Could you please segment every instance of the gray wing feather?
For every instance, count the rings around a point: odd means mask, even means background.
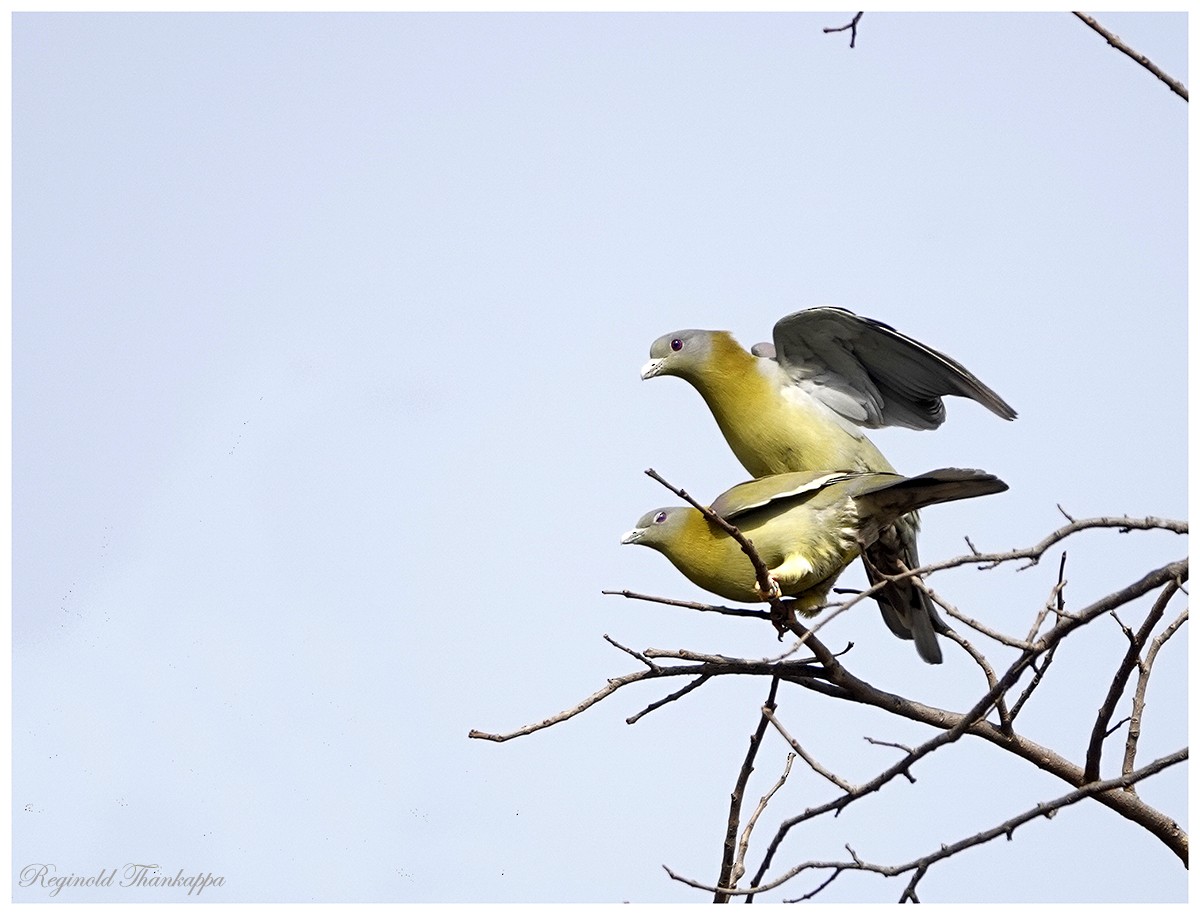
[[[944,395],[969,397],[1004,419],[1013,420],[1017,415],[1014,409],[957,361],[895,330],[888,325],[837,307],[818,307],[797,312],[781,319],[774,327],[776,358],[795,382],[840,414],[867,428],[895,425],[918,429],[934,429],[945,420]]]
[[[710,509],[724,520],[730,521],[779,500],[809,497],[835,482],[852,478],[858,475],[835,472],[819,472],[802,471],[769,476],[738,484],[720,495],[711,504]],[[869,474],[865,477],[885,476],[902,479],[893,475]]]

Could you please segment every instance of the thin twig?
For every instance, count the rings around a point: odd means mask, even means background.
[[[861,10],[853,18],[850,23],[839,27],[828,27],[822,29],[825,34],[840,32],[849,29],[851,34],[849,47],[854,49],[858,23],[864,14]]]
[[[1013,705],[1010,715],[1010,726],[1035,690],[1041,683],[1044,676],[1054,658],[1059,642],[1057,642],[1047,650],[1039,665],[1036,661],[1031,666],[1034,671],[1034,676]]]
[[[926,575],[934,571],[970,564],[981,564],[981,568],[991,568],[1005,562],[1020,560],[1028,560],[1023,569],[1036,565],[1049,548],[1067,537],[1084,530],[1114,528],[1121,533],[1128,533],[1135,530],[1163,530],[1183,535],[1189,532],[1187,522],[1154,517],[1136,518],[1125,516],[1104,516],[1085,519],[1072,519],[1070,523],[1056,530],[1031,547],[1003,552],[973,554],[927,565],[908,574],[918,574]]]
[[[1056,582],[1030,631],[1028,638],[1033,641],[1045,618],[1049,613],[1053,612],[1058,622],[1070,617],[1065,608],[1065,569],[1067,553],[1064,549],[1060,556]],[[1010,719],[1010,726],[1034,692],[1041,683],[1053,660],[1060,641],[1055,641],[1043,655],[1040,665],[1035,661],[1031,666],[1035,673],[1012,707]]]
[[[1026,642],[1033,642],[1046,618],[1052,613],[1061,618],[1065,613],[1065,566],[1067,554],[1065,550],[1061,554],[1057,579],[1041,610],[1032,624],[1026,637]]]
[[[1186,559],[1151,571],[1135,582],[1100,599],[1072,616],[1063,618],[1037,642],[1034,651],[1023,652],[991,689],[966,712],[960,715],[932,709],[875,689],[841,669],[833,684],[842,687],[854,700],[886,709],[895,714],[932,724],[945,730],[916,749],[900,766],[905,769],[918,759],[968,733],[988,739],[1042,768],[1077,786],[1083,783],[1082,770],[1047,748],[1005,732],[983,720],[999,696],[1013,685],[1042,652],[1047,652],[1073,631],[1093,619],[1175,579],[1186,580],[1188,564]],[[1158,838],[1183,860],[1187,860],[1187,837],[1177,824],[1134,798],[1115,793],[1101,796],[1100,802],[1140,825]],[[849,799],[841,798],[834,802],[811,809],[780,824],[752,884],[758,886],[785,836],[797,824],[833,809],[841,809]],[[872,790],[895,775],[899,768],[894,767],[862,787]],[[798,681],[808,688],[820,688],[817,683]]]
[[[1028,650],[1032,647],[1031,642],[1007,635],[983,624],[961,612],[958,608],[941,597],[926,584],[925,590],[933,601],[939,605],[948,615],[981,634],[1003,645],[1024,650]]]
[[[764,708],[763,714],[791,747],[795,755],[799,755],[817,774],[831,782],[846,792],[853,792],[856,788],[832,772],[826,769],[801,747],[799,743],[791,736],[771,710]]]
[[[620,643],[615,640],[607,634],[604,634],[602,638],[610,644],[633,657],[645,665],[652,670],[657,669],[657,665],[643,654]]]
[[[990,665],[980,652],[966,639],[953,630],[949,628],[943,635],[955,642],[968,652],[984,672],[989,688],[995,685],[995,675]],[[983,632],[986,627],[980,627],[962,614],[959,610],[931,588],[926,582],[917,580],[919,585],[932,601],[954,618],[966,623]],[[1027,643],[1022,643],[996,632],[997,641],[1027,650],[1033,647]],[[1002,716],[1007,712],[1001,707]]]
[[[1139,663],[1139,676],[1134,695],[1132,712],[1130,719],[1122,768],[1123,775],[1132,771],[1141,730],[1141,720],[1145,704],[1145,692],[1153,665],[1161,648],[1187,620],[1189,611],[1186,607],[1183,612],[1154,640],[1144,662]],[[1131,786],[1125,790],[1134,791]]]
[[[734,885],[745,872],[745,858],[748,851],[750,837],[758,819],[765,810],[770,801],[784,784],[789,776],[795,757],[795,753],[789,753],[786,758],[784,770],[780,777],[772,787],[760,800],[755,810],[750,817],[739,841],[737,856],[733,869],[733,875],[730,883]],[[753,898],[748,896],[747,902]]]
[[[1099,777],[1103,741],[1110,734],[1109,723],[1132,672],[1139,664],[1141,652],[1164,613],[1167,605],[1179,588],[1178,582],[1169,582],[1155,601],[1142,625],[1136,634],[1131,632],[1122,624],[1129,639],[1128,648],[1111,680],[1108,690],[1099,708],[1091,733],[1085,756],[1085,777],[1090,781]]]
[[[1056,811],[1086,798],[1100,795],[1130,786],[1188,758],[1187,747],[1154,761],[1141,769],[1109,780],[1091,782],[1050,801],[1041,803],[995,826],[953,843],[943,845],[937,850],[912,861],[897,865],[879,865],[866,862],[851,851],[851,861],[810,861],[797,865],[770,882],[744,889],[729,887],[711,887],[680,875],[666,867],[671,878],[700,890],[738,895],[758,894],[774,889],[803,872],[811,870],[864,871],[890,877],[924,868],[973,847],[986,843],[1002,836],[1010,838],[1017,828],[1035,819],[1052,817]]]
[[[916,569],[894,574],[880,573],[881,581],[857,594],[845,602],[826,606],[847,607],[878,592],[889,582],[896,582],[913,577],[927,577],[935,572],[967,565],[975,565],[982,570],[989,570],[1007,562],[1025,560],[1026,564],[1017,568],[1019,572],[1037,565],[1045,552],[1056,543],[1080,531],[1092,529],[1116,529],[1122,534],[1137,530],[1163,530],[1183,535],[1188,533],[1188,522],[1150,517],[1137,519],[1126,516],[1105,516],[1073,521],[1048,535],[1032,547],[1003,552],[985,553],[978,552],[924,565]],[[1032,633],[1026,641],[1033,641]]]
[[[643,717],[653,711],[665,705],[678,699],[701,686],[711,678],[712,674],[706,674],[698,677],[690,683],[678,690],[650,704],[641,711],[632,716],[626,718],[626,723],[630,725],[634,724]]]
[[[776,707],[775,700],[780,678],[776,676],[772,678],[767,698],[762,708],[760,720],[756,729],[752,735],[745,759],[739,773],[731,796],[723,856],[718,886],[734,886],[742,874],[734,872],[737,849],[737,832],[740,819],[740,811],[746,785],[754,768],[754,761],[768,725],[768,714]],[[718,891],[713,898],[715,903],[725,903],[729,901],[729,895]]]
[[[620,590],[602,590],[601,595],[619,596],[631,599],[657,603],[705,612],[712,612],[724,615],[765,619],[770,619],[771,612],[749,608],[728,607],[661,597],[634,592],[627,589]]]
[[[993,688],[996,684],[996,676],[989,662],[967,639],[952,629],[942,633],[944,637],[956,643],[968,653],[980,668],[985,676],[985,680],[989,689]],[[1000,720],[1000,726],[1007,730],[1011,730],[1011,716],[1004,698],[1002,694],[997,700],[996,707]]]
[[[1165,83],[1170,89],[1185,100],[1189,100],[1187,88],[1179,81],[1169,76],[1158,67],[1144,55],[1132,49],[1114,34],[1103,27],[1092,17],[1080,12],[1073,12],[1073,14],[1105,39],[1111,47],[1125,54]]]
[[[772,620],[781,639],[787,626],[788,618],[793,615],[785,607],[781,600],[782,596],[778,585],[752,543],[737,527],[720,516],[710,508],[697,501],[684,490],[675,486],[666,480],[651,467],[643,472],[698,510],[710,521],[735,540],[749,559],[755,572],[758,587],[764,598],[770,603],[772,610]]]
[[[912,748],[906,745],[895,742],[876,739],[869,736],[864,736],[864,740],[869,743],[876,746],[884,746],[902,750],[910,756],[915,756],[916,751]],[[900,773],[907,779],[910,784],[916,784],[916,779],[906,767]]]

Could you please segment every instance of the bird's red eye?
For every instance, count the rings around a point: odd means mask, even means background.
[[[672,351],[679,352],[683,347],[683,341],[678,338],[672,339],[670,344]]]
[[[660,511],[654,518],[654,523],[657,524],[661,523],[666,520],[668,514],[664,511]]]

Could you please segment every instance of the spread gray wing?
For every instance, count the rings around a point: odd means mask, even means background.
[[[887,324],[835,307],[816,307],[783,317],[774,327],[774,356],[796,384],[840,414],[864,427],[901,426],[917,429],[936,429],[945,419],[944,395],[969,397],[1004,419],[1013,420],[1017,414],[1001,397],[955,360],[895,330]]]

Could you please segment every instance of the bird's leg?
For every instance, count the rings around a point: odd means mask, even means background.
[[[812,563],[804,557],[798,554],[794,554],[789,556],[777,566],[769,570],[769,579],[781,595],[782,593],[781,584],[788,586],[789,591],[794,594],[813,577],[816,571]]]
[[[757,580],[754,585],[754,591],[764,601],[770,602],[781,599],[783,595],[782,589],[774,574],[768,574],[767,579],[771,589],[765,593]]]

